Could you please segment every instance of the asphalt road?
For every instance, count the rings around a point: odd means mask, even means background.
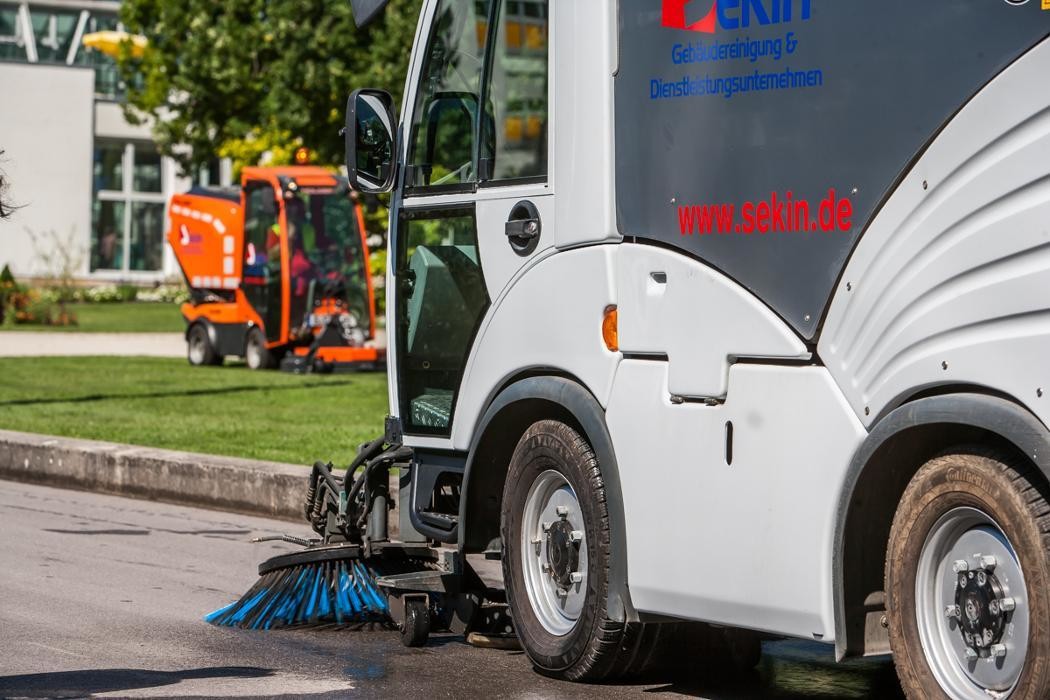
[[[347,697],[487,697],[491,698],[626,697],[649,693],[725,699],[752,698],[892,698],[901,695],[891,666],[885,661],[864,661],[836,666],[829,647],[807,642],[769,642],[760,666],[753,673],[724,677],[704,668],[701,657],[692,669],[624,684],[595,687],[556,682],[535,673],[523,653],[475,649],[452,635],[435,637],[425,649],[403,649],[395,633],[385,630],[253,632],[215,628],[203,622],[200,616],[238,597],[253,581],[256,563],[289,545],[248,543],[250,537],[281,532],[306,533],[304,528],[258,518],[0,481],[0,697]]]

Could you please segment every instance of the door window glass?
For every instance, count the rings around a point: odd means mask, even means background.
[[[244,289],[246,296],[264,323],[267,339],[272,341],[279,340],[281,332],[282,297],[281,290],[282,277],[281,244],[281,234],[278,218],[278,211],[274,189],[267,183],[251,182],[247,184],[245,222],[245,258],[243,277]]]
[[[440,0],[435,13],[434,25],[425,56],[413,112],[407,170],[407,187],[461,186],[476,181],[475,164],[475,137],[479,111],[481,78],[484,65],[490,0]]]
[[[472,211],[427,212],[426,217],[403,219],[398,239],[397,304],[401,417],[407,431],[416,434],[449,435],[456,396],[475,333],[489,301],[479,261],[475,220]]]
[[[289,277],[291,284],[291,298],[290,327],[299,327],[322,299],[340,299],[346,303],[348,323],[343,329],[347,333],[371,334],[371,308],[369,302],[366,262],[356,206],[346,186],[327,189],[300,189],[298,194],[283,201],[288,225],[289,255]]]
[[[487,92],[486,107],[488,115],[482,127],[493,130],[482,141],[490,150],[481,157],[492,159],[491,164],[484,164],[480,172],[494,180],[505,180],[546,177],[547,173],[548,32],[548,0],[509,0],[501,4],[493,50],[491,77]]]

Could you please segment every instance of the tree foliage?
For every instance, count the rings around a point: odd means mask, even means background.
[[[220,154],[234,159],[236,165],[254,164],[263,152],[270,152],[273,164],[289,163],[296,147],[303,144],[315,153],[317,162],[334,165],[342,162],[342,141],[338,135],[343,122],[346,98],[353,89],[366,86],[387,89],[400,102],[421,0],[393,0],[381,18],[365,29],[355,28],[348,0],[299,0],[292,2],[259,0],[126,0],[121,3],[121,18],[129,33],[145,35],[149,46],[141,58],[134,57],[126,44],[119,61],[128,90],[128,115],[145,114],[155,118],[154,136],[163,152],[176,158],[187,170]]]

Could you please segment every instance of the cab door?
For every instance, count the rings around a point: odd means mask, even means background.
[[[249,180],[244,184],[245,244],[242,288],[247,299],[262,321],[267,341],[273,343],[281,340],[283,299],[283,255],[277,195],[271,183],[261,180]]]
[[[548,180],[548,0],[428,0],[425,10],[429,34],[424,52],[416,56],[403,133],[406,143],[390,253],[395,256],[388,294],[392,316],[390,327],[396,381],[391,382],[391,403],[398,408],[404,432],[418,445],[444,446],[451,433],[463,372],[482,321],[518,269],[553,246],[553,200]]]

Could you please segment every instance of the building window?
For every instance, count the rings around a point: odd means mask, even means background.
[[[0,3],[0,60],[15,61],[30,61],[29,53],[32,40],[31,29],[27,10],[23,4]]]
[[[83,37],[87,34],[106,30],[123,31],[123,26],[113,12],[61,7],[56,7],[54,2],[0,2],[0,61],[10,61],[74,65],[92,68],[96,74],[95,87],[96,97],[103,99],[120,99],[124,92],[116,62],[113,58],[93,49],[82,46]]]
[[[161,271],[163,260],[165,199],[163,193],[162,157],[151,143],[99,142],[95,144],[91,271],[148,272]]]

